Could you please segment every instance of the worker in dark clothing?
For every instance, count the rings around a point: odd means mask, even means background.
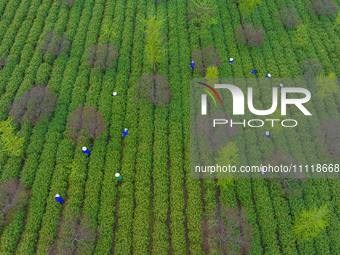
[[[121,184],[122,182],[122,176],[118,173],[116,173],[115,176],[118,181],[118,184]]]

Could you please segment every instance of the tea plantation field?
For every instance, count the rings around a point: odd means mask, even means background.
[[[284,179],[253,178],[233,179],[225,185],[218,185],[216,178],[196,179],[190,177],[190,79],[203,77],[207,73],[193,53],[211,46],[219,53],[218,78],[264,78],[270,73],[271,79],[323,75],[327,77],[340,77],[340,32],[337,21],[337,13],[320,15],[313,10],[308,0],[263,0],[246,15],[243,24],[242,0],[203,0],[215,5],[214,22],[202,35],[190,17],[190,0],[0,0],[0,122],[8,120],[12,104],[20,99],[35,86],[46,86],[58,100],[50,115],[33,124],[24,121],[14,124],[14,133],[23,139],[22,155],[13,155],[5,151],[0,152],[0,185],[13,178],[22,180],[26,194],[20,206],[11,208],[4,217],[5,221],[0,227],[0,254],[116,254],[158,254],[258,254],[313,255],[340,254],[340,180],[321,178],[302,180],[291,180],[291,187]],[[298,165],[339,164],[340,146],[340,124],[328,145],[320,137],[320,126],[325,119],[340,121],[340,94],[332,91],[324,101],[312,91],[313,121],[305,117],[295,129],[284,129],[280,135],[266,138],[261,130],[250,128],[240,129],[233,138],[238,150],[237,154],[239,165],[259,166],[278,151],[295,159]],[[136,104],[140,95],[136,89],[142,75],[156,73],[148,58],[145,20],[153,16],[162,22],[160,29],[163,41],[156,72],[166,80],[171,91],[170,103],[167,107],[148,101]],[[74,142],[69,135],[68,120],[79,106],[96,107],[106,124],[102,137]],[[294,228],[301,213],[321,208],[327,208],[327,218],[320,212],[313,213],[309,224],[319,224],[315,236],[308,239],[296,239]],[[252,46],[235,39],[238,30],[248,23],[262,28],[264,35],[260,46]],[[208,215],[223,206],[233,209],[237,215],[246,210],[246,215],[235,229],[228,217],[217,223],[209,222]],[[112,65],[107,65],[106,61],[90,63],[89,59],[95,50],[94,45],[110,45]],[[295,16],[303,26],[286,27],[282,18],[282,8],[294,6]],[[324,5],[340,11],[340,0],[325,1]],[[258,104],[257,108],[270,109],[271,101]],[[292,118],[301,116],[301,112],[296,108],[289,113]],[[256,94],[259,98],[266,93],[266,89],[259,89]],[[124,180],[119,185],[115,173],[120,173]],[[62,197],[63,204],[55,202],[56,193]],[[90,157],[81,151],[85,145],[90,152]],[[52,52],[48,45],[54,44],[58,52]],[[196,146],[204,146],[204,139],[199,139]],[[125,128],[129,129],[126,137],[121,136]],[[194,59],[196,68],[191,68],[190,63]],[[209,151],[204,157],[214,157]],[[229,58],[236,60],[229,65]],[[0,203],[0,211],[6,206]]]

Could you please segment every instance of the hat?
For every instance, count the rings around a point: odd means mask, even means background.
[[[82,147],[82,150],[85,151],[88,149],[86,147]]]

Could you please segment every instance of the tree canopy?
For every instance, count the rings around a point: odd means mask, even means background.
[[[107,123],[103,121],[103,117],[101,113],[97,111],[96,107],[92,107],[88,106],[84,107],[80,105],[76,109],[68,119],[67,128],[68,129],[67,133],[69,138],[74,141],[75,145],[77,145],[80,137],[82,136],[85,140],[93,139],[100,139],[106,131]]]
[[[196,31],[198,35],[199,37],[200,35],[201,48],[203,44],[203,38],[205,34],[211,26],[217,24],[217,19],[215,18],[215,14],[217,7],[217,6],[213,0],[191,0],[189,4],[190,7],[188,15],[189,21],[195,24],[196,26]]]
[[[148,60],[149,64],[150,63],[154,70],[154,74],[158,73],[157,72],[157,66],[162,60],[162,55],[165,50],[164,46],[165,42],[162,36],[162,32],[163,20],[158,20],[156,16],[153,16],[148,19],[144,20],[144,22],[146,26],[145,35],[146,33],[145,40],[145,49]]]
[[[0,148],[2,148],[0,152],[8,152],[9,155],[20,156],[20,155],[25,159],[22,153],[24,141],[24,137],[19,137],[19,136],[15,134],[15,129],[13,125],[12,118],[9,118],[5,121],[0,122]]]
[[[171,91],[169,85],[169,81],[167,77],[160,75],[156,75],[144,74],[139,78],[139,82],[136,85],[136,91],[135,102],[137,103],[148,102],[160,107],[170,107]]]
[[[238,0],[238,5],[239,9],[243,16],[242,21],[243,24],[244,22],[245,17],[254,11],[257,6],[257,5],[261,3],[261,0]]]
[[[30,124],[34,126],[41,120],[49,118],[51,114],[54,110],[56,106],[58,100],[56,96],[54,96],[50,89],[44,86],[36,86],[24,94],[24,96],[17,100],[13,102],[13,104],[9,107],[10,111],[9,116],[13,117],[13,121],[19,124],[25,122]]]
[[[328,226],[328,217],[330,212],[328,203],[320,207],[316,207],[310,210],[305,210],[298,214],[295,220],[292,230],[297,240],[301,240],[308,241],[318,236],[319,232],[327,226]]]

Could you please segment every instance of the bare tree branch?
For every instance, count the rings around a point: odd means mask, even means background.
[[[287,171],[288,172],[275,172],[277,179],[271,178],[267,179],[271,182],[276,183],[276,184],[280,191],[282,186],[282,194],[289,198],[299,195],[303,190],[304,185],[308,182],[307,177],[303,172],[299,171],[295,172],[291,172]],[[290,167],[290,165],[295,166],[293,165],[298,165],[297,160],[293,158],[283,154],[278,150],[276,150],[271,158],[265,161],[264,165],[270,165],[274,167],[277,166],[286,166]]]
[[[280,12],[280,16],[279,16],[282,22],[284,23],[286,29],[288,27],[293,27],[297,26],[302,23],[299,21],[299,17],[294,6],[289,7],[291,8],[282,7]]]
[[[171,91],[169,85],[169,81],[166,76],[145,74],[140,77],[139,81],[136,85],[136,90],[135,103],[141,103],[145,101],[161,107],[170,107]]]
[[[318,15],[332,15],[336,13],[337,12],[337,8],[335,3],[331,0],[314,0],[309,3],[309,7]]]
[[[67,5],[69,8],[70,10],[72,6],[75,1],[76,0],[61,0],[61,5]]]
[[[192,59],[194,60],[195,64],[195,69],[200,70],[203,74],[205,77],[207,68],[211,66],[219,67],[221,64],[221,62],[219,58],[219,52],[211,45],[201,50],[197,50],[193,51],[193,54]]]
[[[9,116],[13,116],[13,121],[17,123],[21,123],[25,121],[32,125],[36,125],[41,119],[49,118],[51,114],[54,110],[56,106],[57,101],[57,97],[53,96],[51,91],[49,88],[42,86],[36,86],[28,92],[25,93],[23,97],[16,101],[9,107],[10,111]]]
[[[42,45],[42,49],[41,50],[45,53],[43,54],[48,54],[54,57],[58,56],[65,51],[70,42],[64,34],[63,34],[60,36],[56,35],[58,34],[56,33],[51,30],[45,35],[44,42]]]
[[[21,181],[17,180],[18,179],[14,179],[12,180],[3,182],[0,186],[0,225],[7,225],[10,223],[10,219],[6,219],[6,215],[11,211],[15,212],[20,210],[22,207],[24,203],[26,198],[25,197],[26,194],[24,186]]]
[[[118,52],[116,48],[108,43],[109,44],[101,45],[94,45],[89,47],[87,58],[88,65],[90,65],[93,70],[97,72],[105,71],[110,68],[114,67],[114,61],[118,56]]]
[[[55,254],[90,254],[93,249],[93,244],[99,235],[101,231],[95,228],[90,217],[82,215],[81,213],[75,215],[71,210],[64,215],[65,220],[58,223],[59,226],[63,227],[62,231],[59,237],[54,240],[49,250],[48,249],[48,254],[54,255]]]
[[[261,46],[265,37],[265,35],[264,31],[262,27],[255,27],[251,24],[246,24],[245,23],[244,28],[240,27],[237,29],[235,37],[238,42],[238,43],[242,42],[246,44],[247,46],[254,47],[256,46],[259,47]]]
[[[300,73],[305,79],[314,78],[319,75],[322,71],[322,65],[317,59],[311,60],[313,59],[306,59],[305,61],[300,64]]]
[[[319,138],[327,149],[329,153],[335,162],[338,162],[340,159],[340,121],[335,119],[330,121],[325,119],[324,119],[321,124],[318,133]]]
[[[68,130],[67,134],[70,139],[74,141],[77,146],[79,137],[83,135],[85,139],[100,139],[102,135],[106,132],[107,123],[104,122],[102,114],[95,109],[97,108],[87,106],[85,107],[79,105],[69,118],[67,126]]]
[[[205,249],[207,253],[211,253],[215,248],[219,249],[220,254],[247,254],[251,251],[252,243],[253,230],[247,220],[247,211],[243,208],[238,212],[233,209],[218,205],[213,212],[209,214],[204,216],[202,223],[203,233],[206,238],[204,245],[203,243]]]

